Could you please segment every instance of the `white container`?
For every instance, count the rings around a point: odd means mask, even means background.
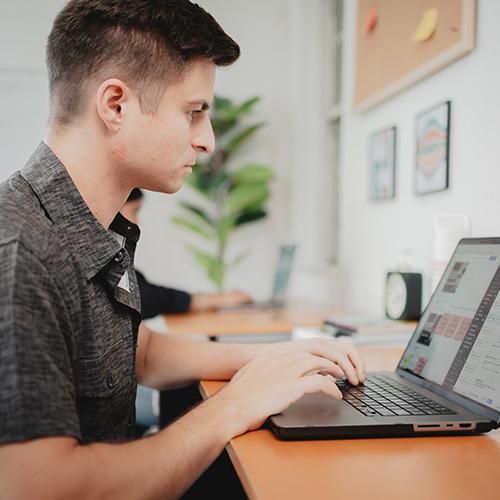
[[[440,214],[434,217],[433,225],[434,227],[434,249],[432,273],[431,288],[431,293],[433,293],[438,284],[455,249],[460,239],[471,235],[471,226],[469,217],[461,213],[450,213],[448,214]]]

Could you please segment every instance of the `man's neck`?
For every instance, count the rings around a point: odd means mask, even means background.
[[[44,138],[45,142],[64,165],[73,182],[92,213],[105,229],[108,229],[111,223],[124,204],[129,194],[130,188],[121,184],[107,156],[106,152],[93,135],[83,128],[69,128],[62,131],[49,127]]]

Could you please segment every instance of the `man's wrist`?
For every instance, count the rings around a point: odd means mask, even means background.
[[[191,310],[194,312],[205,312],[211,310],[213,306],[210,294],[201,293],[197,293],[192,295],[191,300]]]
[[[240,349],[240,357],[242,361],[240,367],[243,366],[254,358],[267,352],[272,344],[264,343],[248,343],[246,344],[235,344],[235,348],[236,347]]]
[[[220,436],[223,441],[225,446],[230,440],[246,431],[247,427],[244,421],[240,406],[236,399],[226,395],[223,389],[203,402],[200,406],[217,416],[217,427],[216,432],[221,432]]]

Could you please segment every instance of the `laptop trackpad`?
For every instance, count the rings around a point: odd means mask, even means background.
[[[312,426],[335,425],[345,425],[347,419],[351,424],[362,423],[366,424],[367,418],[343,401],[334,399],[329,396],[322,393],[318,393],[305,396],[278,415],[273,416],[272,419],[277,425],[294,426]]]

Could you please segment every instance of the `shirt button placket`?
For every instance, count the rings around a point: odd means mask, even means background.
[[[119,263],[124,259],[125,253],[123,249],[116,254],[114,258],[115,262]]]

